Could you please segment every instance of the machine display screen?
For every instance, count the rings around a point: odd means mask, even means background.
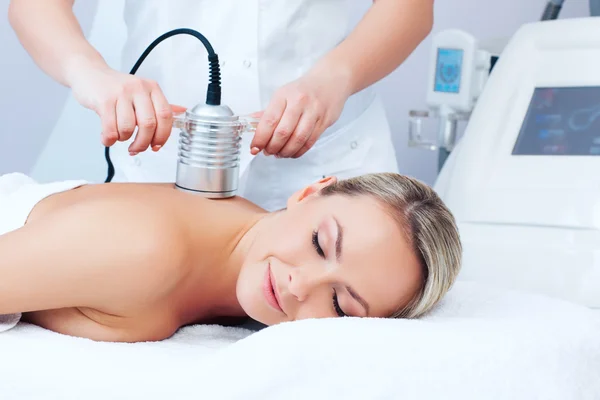
[[[439,92],[454,93],[458,93],[460,89],[463,58],[463,50],[459,49],[438,48],[437,51],[436,70],[435,75],[434,91]]]
[[[600,155],[600,87],[565,87],[563,88],[536,88],[523,123],[512,153],[514,155],[564,155],[593,156]]]

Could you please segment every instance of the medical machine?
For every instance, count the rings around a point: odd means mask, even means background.
[[[180,114],[174,116],[173,126],[180,129],[179,146],[175,186],[178,189],[210,198],[225,198],[235,196],[238,190],[241,136],[244,132],[253,131],[258,123],[255,119],[237,116],[227,105],[221,104],[221,88],[219,58],[209,41],[200,33],[192,29],[180,28],[165,33],[152,42],[141,55],[129,73],[134,75],[151,51],[163,41],[173,36],[182,34],[194,36],[203,44],[208,54],[208,60],[210,67],[210,77],[199,77],[208,81],[206,100]],[[114,169],[110,157],[110,148],[105,147],[105,156],[108,166],[108,175],[105,182],[110,182],[114,175]]]
[[[464,262],[460,279],[478,281],[555,296],[595,308],[600,308],[600,72],[600,18],[579,18],[531,23],[520,28],[506,46],[474,108],[464,134],[444,165],[434,187],[452,211],[457,221],[464,246]]]
[[[419,147],[438,152],[438,172],[442,167],[456,143],[458,122],[467,121],[487,80],[503,50],[509,38],[497,38],[484,41],[477,39],[467,32],[455,28],[441,32],[434,36],[431,49],[426,97],[427,110],[409,110],[408,147]],[[549,21],[557,19],[563,6],[564,0],[549,0],[542,13],[541,21]],[[430,117],[439,118],[439,125],[436,139],[425,139],[422,131],[423,120]],[[589,0],[591,16],[600,14],[600,0]]]
[[[456,140],[458,122],[467,120],[480,94],[497,59],[502,47],[487,47],[481,43],[473,36],[461,30],[452,29],[443,31],[434,36],[431,50],[426,99],[428,110],[410,110],[409,115],[409,147],[420,147],[439,152],[438,170],[442,167],[449,153],[453,150]],[[424,138],[422,133],[423,119],[431,117],[439,118],[439,128],[436,140],[429,140]]]

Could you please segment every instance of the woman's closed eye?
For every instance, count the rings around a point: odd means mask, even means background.
[[[316,229],[312,234],[312,244],[319,256],[325,259],[326,257],[324,252],[319,242],[319,237],[318,232]],[[332,300],[333,309],[338,316],[343,317],[348,316],[340,307],[338,299],[337,293],[334,289],[333,293]]]
[[[325,258],[325,255],[323,250],[319,242],[318,233],[318,232],[316,229],[312,234],[312,243],[316,251],[320,257]]]
[[[320,257],[326,258],[325,254],[319,242],[318,230],[314,230],[312,234],[312,242],[313,246]],[[332,298],[333,309],[338,316],[343,317],[348,316],[340,307],[338,299],[337,292],[334,290]]]
[[[341,308],[339,304],[337,293],[338,292],[334,291],[332,300],[333,302],[333,307],[336,313],[339,317],[344,317],[348,315],[341,309]]]

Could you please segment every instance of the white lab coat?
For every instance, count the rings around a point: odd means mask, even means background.
[[[211,0],[126,0],[124,17],[128,32],[123,54],[122,71],[129,71],[141,53],[157,37],[168,30],[184,27],[194,29],[206,36],[219,56],[222,67],[222,103],[228,105],[236,114],[241,115],[263,110],[277,89],[301,76],[313,66],[316,61],[342,41],[353,27],[349,25],[348,13],[351,0],[241,0],[237,1]],[[252,159],[249,148],[251,135],[244,136],[239,194],[269,210],[284,208],[287,198],[302,187],[323,177],[333,175],[343,178],[371,172],[398,171],[388,123],[382,104],[373,88],[368,88],[348,100],[339,120],[325,132],[311,150],[299,159],[279,159],[260,154]],[[209,75],[206,50],[198,40],[188,35],[179,35],[162,42],[143,63],[137,74],[157,81],[170,103],[191,107],[204,100]],[[176,173],[178,132],[174,130],[166,145],[157,153],[147,151],[133,157],[129,156],[127,149],[130,142],[118,143],[111,149],[111,157],[116,169],[114,181],[154,182],[175,180]]]

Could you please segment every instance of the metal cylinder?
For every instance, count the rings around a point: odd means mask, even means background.
[[[216,106],[204,104],[200,104],[186,112],[184,120],[180,124],[181,128],[180,132],[176,184],[178,189],[194,193],[209,198],[228,198],[236,195],[238,190],[241,136],[243,125],[228,106],[220,105]]]

